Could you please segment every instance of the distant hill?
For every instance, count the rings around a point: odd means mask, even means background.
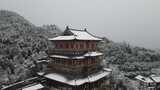
[[[146,76],[150,76],[148,75],[155,74],[160,73],[160,72],[156,72],[153,70],[160,68],[160,53],[157,51],[152,50],[141,47],[134,47],[124,42],[122,43],[109,42],[104,44],[103,53],[104,51],[106,63],[112,66],[113,65],[119,66],[118,67],[118,69],[126,76],[132,78],[137,75],[140,74]]]
[[[46,53],[45,53],[48,47],[48,45],[47,38],[52,36],[53,37],[58,35],[62,32],[61,31],[56,25],[45,25],[41,27],[38,27],[28,21],[18,14],[14,12],[3,10],[1,10],[0,13],[0,76],[1,74],[0,80],[0,84],[5,83],[10,83],[15,82],[19,80],[22,80],[28,77],[33,75],[33,68],[35,65],[35,59],[36,61],[38,57],[41,57],[46,55]]]

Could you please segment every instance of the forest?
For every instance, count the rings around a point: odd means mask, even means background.
[[[41,27],[38,27],[34,25],[25,19],[21,16],[14,12],[2,10],[0,12],[0,76],[1,74],[0,80],[0,84],[7,84],[19,81],[27,78],[33,75],[34,75],[34,73],[35,61],[40,58],[46,56],[46,52],[48,48],[49,43],[47,40],[47,38],[52,36],[53,37],[59,35],[61,32],[59,28],[55,25],[45,25]]]

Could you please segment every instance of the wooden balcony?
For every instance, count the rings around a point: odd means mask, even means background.
[[[48,52],[46,52],[50,55],[55,54],[61,55],[65,55],[69,56],[72,55],[70,56],[75,55],[79,56],[84,54],[88,52],[91,52],[98,51],[98,49],[80,49],[76,50],[72,49],[51,49],[53,50],[48,50]]]
[[[97,72],[101,70],[102,70],[102,66],[98,65],[94,65],[90,66],[92,65],[88,66],[79,66],[65,65],[52,63],[52,64],[49,65],[50,70],[53,71],[61,73],[66,73],[67,75],[67,73],[72,75],[73,74],[74,75],[83,76]]]

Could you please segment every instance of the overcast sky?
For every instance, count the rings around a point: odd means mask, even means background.
[[[126,41],[131,44],[135,46],[141,46],[143,47],[155,49],[156,48],[160,48],[160,0],[0,0],[0,9],[4,9],[13,11],[17,12],[23,16],[31,22],[36,25],[50,24],[54,24],[58,25],[61,29],[64,29],[66,25],[68,25],[73,28],[82,29],[86,28],[92,33],[101,36],[105,36],[112,40],[116,42],[121,42]]]

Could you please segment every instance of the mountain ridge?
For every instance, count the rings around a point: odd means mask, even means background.
[[[46,55],[46,51],[48,47],[48,43],[50,43],[47,41],[48,37],[54,37],[60,34],[61,32],[61,30],[55,25],[47,25],[46,24],[47,28],[42,27],[38,27],[31,23],[23,17],[16,13],[16,12],[1,10],[0,13],[0,76],[1,74],[0,81],[0,85],[3,84],[12,83],[17,81],[22,80],[31,76],[34,75],[34,71],[33,73],[34,68],[31,68],[35,66],[35,61],[36,61],[38,57],[43,57],[41,56]],[[50,27],[52,27],[51,29],[47,29]]]

